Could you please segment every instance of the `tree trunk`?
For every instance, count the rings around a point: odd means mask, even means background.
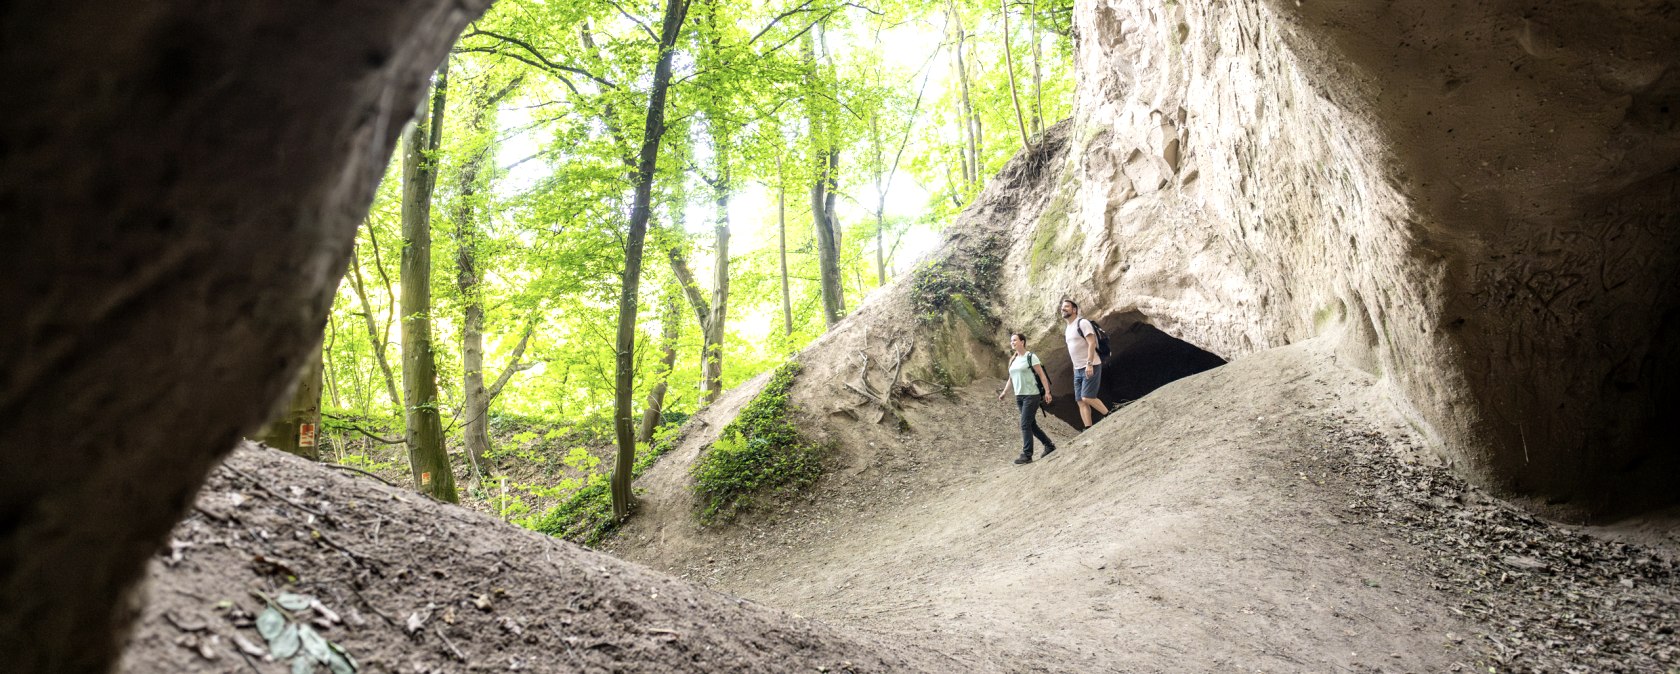
[[[785,200],[786,194],[785,185],[778,183],[778,226],[781,293],[784,321],[785,334],[792,335],[793,327],[787,258],[787,241],[786,237]]]
[[[398,417],[403,417],[402,399],[398,391],[395,378],[387,357],[388,333],[383,334],[373,316],[371,305],[367,296],[359,262],[359,251],[353,251],[351,256],[352,285],[361,303],[362,313],[376,362],[383,375],[387,393]],[[371,240],[375,235],[369,223],[367,232]]]
[[[722,392],[722,354],[726,323],[729,285],[729,268],[728,245],[730,234],[730,227],[728,211],[729,191],[727,172],[715,190],[715,203],[717,210],[715,230],[716,246],[713,287],[709,314],[703,326],[703,341],[704,345],[702,370],[704,391],[702,404],[709,404],[715,401]]]
[[[819,273],[826,329],[833,329],[844,315],[843,286],[838,263],[839,241],[833,219],[834,196],[831,189],[835,185],[838,158],[825,112],[817,102],[816,92],[807,94],[807,109],[809,117],[811,144],[811,159],[814,163],[814,172],[810,190],[810,203],[813,225],[816,235],[819,260]],[[810,86],[819,87],[824,84],[817,64],[814,30],[805,34],[805,54]]]
[[[281,411],[278,417],[270,421],[260,432],[258,440],[268,446],[314,461],[320,460],[317,438],[320,421],[320,404],[323,382],[323,347],[319,342],[299,376],[287,407]]]
[[[661,315],[661,352],[660,367],[657,381],[650,390],[638,435],[638,442],[651,443],[662,417],[669,376],[673,370],[677,355],[677,347],[680,336],[681,316],[681,299],[676,292],[666,292]]]
[[[402,206],[403,246],[401,268],[401,308],[404,364],[405,436],[414,484],[417,490],[445,502],[458,502],[452,469],[446,451],[438,405],[434,354],[430,331],[431,267],[430,205],[435,178],[436,152],[440,140],[447,87],[447,59],[438,71],[429,114],[424,109],[407,135],[404,151],[404,190]]]
[[[339,409],[343,408],[336,370],[332,365],[331,361],[324,358],[324,383],[335,408]],[[336,322],[330,309],[328,315],[328,337],[322,348],[323,354],[332,353],[336,344]]]
[[[1041,133],[1044,128],[1042,93],[1041,45],[1037,12],[1037,0],[1032,0],[1030,4],[1031,20],[1029,34],[1031,38],[1033,65],[1033,134]]]
[[[870,122],[872,146],[874,151],[874,166],[876,187],[878,196],[877,208],[875,209],[876,221],[876,261],[878,286],[886,286],[884,232],[884,205],[888,187],[886,183],[890,178],[886,173],[886,167],[884,161],[884,149],[879,127],[879,115],[872,115]]]
[[[688,9],[688,0],[667,0],[660,38],[659,50],[651,85],[644,131],[636,172],[635,189],[627,238],[624,280],[620,301],[616,346],[615,427],[618,450],[610,485],[614,518],[621,521],[628,516],[632,498],[631,485],[635,448],[632,410],[634,339],[642,255],[647,225],[651,215],[651,192],[656,170],[659,146],[663,135],[666,97],[671,78],[673,48]]]
[[[491,448],[488,432],[488,417],[491,397],[485,388],[483,369],[483,344],[484,310],[476,252],[479,233],[474,200],[478,192],[483,165],[493,150],[495,143],[487,141],[482,145],[471,148],[457,175],[458,195],[454,216],[457,251],[457,283],[463,302],[462,351],[463,383],[463,439],[465,451],[471,467],[472,487],[481,488],[487,472],[487,455]],[[516,78],[498,92],[487,96],[481,88],[477,91],[467,127],[470,141],[476,145],[485,133],[487,120],[496,105],[511,92],[518,83]],[[510,367],[517,365],[519,355],[515,355]]]
[[[711,301],[707,301],[706,294],[702,294],[699,282],[694,281],[694,272],[690,271],[684,241],[678,239],[667,252],[670,258],[670,271],[677,279],[677,286],[682,287],[682,297],[689,299],[689,308],[694,310],[694,323],[701,323],[701,393],[704,403],[712,402],[714,386],[718,392],[722,392],[722,384],[718,377],[722,367],[722,317],[713,307],[719,297],[714,290]],[[724,248],[724,262],[718,262],[723,275],[722,282],[727,285],[727,247],[729,243],[729,230],[725,224],[717,230],[719,242]],[[727,286],[724,286],[724,299],[727,299]],[[717,356],[716,366],[711,358]]]
[[[821,288],[826,328],[832,330],[842,318],[844,313],[843,290],[838,261],[839,242],[832,220],[832,195],[829,190],[832,177],[831,171],[835,165],[834,158],[830,150],[819,148],[817,152],[818,162],[818,172],[811,188],[811,206],[813,225],[817,239]]]
[[[951,20],[956,34],[955,62],[960,85],[961,99],[960,109],[965,122],[965,135],[968,146],[968,159],[970,163],[965,169],[973,184],[981,183],[981,125],[973,106],[964,53],[966,46],[966,36],[961,20],[954,3],[949,4]]]
[[[1010,34],[1008,0],[1000,0],[1000,9],[1002,13],[1002,45],[1005,57],[1005,62],[1012,103],[1022,143],[1022,148],[1029,148],[1031,144],[1025,121],[1017,85],[1017,78],[1014,70]]]

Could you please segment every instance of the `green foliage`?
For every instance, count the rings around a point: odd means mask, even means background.
[[[766,492],[796,490],[809,486],[823,473],[824,447],[805,441],[789,417],[794,411],[790,397],[791,387],[801,368],[797,361],[790,361],[777,370],[767,385],[721,433],[718,439],[703,453],[691,472],[695,480],[694,488],[702,502],[698,516],[703,525],[731,520]]]
[[[956,402],[954,379],[948,369],[940,361],[933,361],[931,368],[932,374],[934,378],[934,383],[939,386],[941,394],[950,401]]]
[[[257,617],[254,625],[274,659],[291,661],[290,672],[315,672],[318,664],[334,674],[353,674],[361,668],[345,648],[322,637],[306,619],[304,612],[322,605],[314,596],[283,593],[272,599],[265,595],[257,593],[268,605]]]
[[[953,311],[964,313],[980,312],[979,316],[990,319],[986,302],[995,290],[1004,251],[1002,237],[992,233],[972,246],[959,247],[943,259],[928,262],[915,272],[911,284],[911,302],[919,320],[925,324],[936,322]]]
[[[968,0],[946,3],[771,0],[760,3],[695,3],[679,40],[641,286],[631,399],[643,402],[656,381],[669,383],[662,419],[669,425],[697,411],[701,335],[686,305],[670,373],[661,366],[661,301],[676,288],[666,257],[673,248],[687,255],[705,292],[712,290],[718,194],[730,197],[729,320],[723,343],[723,386],[735,386],[777,366],[824,332],[809,196],[822,152],[836,152],[840,259],[846,303],[853,308],[877,285],[875,246],[883,248],[888,270],[921,242],[984,187],[984,179],[1017,151],[997,4]],[[660,4],[584,1],[501,0],[461,36],[452,53],[433,216],[432,326],[439,394],[435,404],[456,444],[466,420],[463,344],[468,306],[483,310],[483,378],[488,385],[507,367],[526,325],[534,326],[521,362],[493,403],[491,461],[520,462],[537,470],[487,484],[477,493],[499,512],[591,542],[606,534],[604,464],[574,450],[612,444],[616,326],[630,183],[625,161],[640,145],[649,70],[658,52],[642,24],[658,28]],[[366,436],[402,436],[399,288],[401,165],[394,157],[357,238],[351,266],[332,305],[326,333],[323,437],[335,460],[385,473],[407,471],[401,445],[382,445]],[[1009,5],[1017,78],[1028,78],[1033,35],[1027,7],[1036,7],[1042,52],[1044,123],[1063,117],[1072,106],[1070,0]],[[985,130],[982,181],[959,182],[955,164],[957,91],[947,7],[962,17],[973,105]],[[986,291],[970,258],[916,279],[920,313],[984,319]],[[910,178],[932,194],[926,210],[903,212],[889,193]],[[784,328],[778,224],[785,222],[790,319]],[[744,433],[722,441],[745,456],[758,449]],[[636,454],[641,467],[669,446],[659,440]],[[534,517],[542,502],[564,496],[564,507]],[[455,266],[460,259],[474,260],[470,273]]]
[[[560,503],[539,516],[517,521],[522,526],[588,546],[596,546],[617,530],[621,523],[614,519],[608,478],[610,473],[591,473],[581,486],[564,484],[553,492],[565,491],[568,487],[577,489]],[[638,478],[681,439],[678,425],[666,425],[656,431],[653,444],[638,443],[631,473],[633,479]],[[592,468],[598,460],[580,447],[569,452],[566,462],[575,466]]]

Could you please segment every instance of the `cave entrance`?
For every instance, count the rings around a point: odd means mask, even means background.
[[[1136,400],[1173,381],[1224,365],[1226,360],[1193,344],[1176,338],[1148,323],[1146,317],[1136,311],[1093,320],[1110,335],[1111,355],[1105,367],[1099,396],[1111,410]],[[1052,378],[1056,399],[1049,412],[1075,428],[1081,425],[1077,407],[1072,396],[1072,374],[1071,361],[1057,331],[1057,344],[1039,351]]]

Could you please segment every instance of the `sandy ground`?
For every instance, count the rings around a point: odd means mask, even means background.
[[[1624,551],[1623,560],[1650,559],[1649,569],[1555,568],[1603,586],[1621,587],[1616,572],[1646,573],[1626,604],[1605,609],[1652,613],[1621,628],[1623,656],[1573,650],[1577,642],[1514,647],[1508,615],[1543,619],[1559,602],[1528,605],[1515,599],[1561,583],[1545,572],[1504,563],[1502,557],[1533,559],[1533,549],[1504,555],[1441,548],[1441,540],[1500,542],[1471,523],[1506,517],[1514,539],[1560,537],[1573,545],[1602,546],[1480,495],[1430,463],[1404,425],[1387,414],[1368,375],[1340,366],[1326,348],[1308,343],[1265,352],[1162,388],[1075,438],[1065,425],[1050,424],[1063,449],[1045,460],[1017,467],[1013,408],[991,397],[998,381],[981,381],[961,391],[955,405],[932,398],[905,411],[915,428],[898,446],[828,481],[817,492],[720,532],[693,525],[686,493],[650,489],[645,516],[610,547],[616,553],[741,596],[835,622],[916,637],[973,668],[986,671],[1443,671],[1577,667],[1662,671],[1676,660],[1673,559]],[[1410,499],[1444,501],[1434,519],[1413,517]],[[1648,628],[1649,643],[1626,648],[1626,639]],[[1491,563],[1501,585],[1478,588]],[[674,462],[656,480],[678,481]]]
[[[773,501],[735,525],[703,529],[694,523],[685,473],[705,435],[750,397],[756,385],[732,391],[691,429],[692,437],[645,477],[639,517],[608,547],[624,561],[374,482],[259,448],[240,449],[216,472],[151,569],[149,599],[122,672],[283,672],[252,622],[269,599],[288,591],[316,598],[322,607],[294,614],[373,672],[547,671],[1161,672],[1672,671],[1679,660],[1676,567],[1661,518],[1641,519],[1621,534],[1552,525],[1478,492],[1429,462],[1402,425],[1385,415],[1369,376],[1340,366],[1322,345],[1310,342],[1262,353],[1165,386],[1081,434],[1050,421],[1059,452],[1018,467],[1013,407],[993,397],[997,380],[905,403],[909,433],[832,417],[803,426],[842,444],[833,471],[808,494]]]

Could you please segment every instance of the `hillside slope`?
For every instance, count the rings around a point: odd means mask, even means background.
[[[214,471],[189,514],[149,566],[148,599],[119,671],[134,674],[161,672],[290,672],[290,661],[273,662],[253,620],[270,600],[289,592],[315,598],[321,607],[296,611],[297,616],[360,663],[361,671],[417,673],[477,671],[600,672],[734,671],[815,672],[959,671],[947,659],[901,639],[840,628],[709,591],[632,564],[368,479],[334,471],[273,450],[246,444]],[[241,654],[240,639],[252,647]]]
[[[768,605],[915,638],[981,671],[1452,671],[1477,666],[1658,670],[1677,662],[1677,583],[1671,556],[1600,541],[1534,519],[1467,486],[1436,465],[1386,407],[1372,377],[1338,362],[1328,340],[1270,350],[1164,387],[1076,437],[1057,423],[1058,454],[1016,467],[1013,409],[991,397],[998,380],[983,380],[958,392],[957,400],[908,404],[905,413],[916,428],[884,461],[828,479],[814,494],[730,528],[706,529],[677,517],[639,520],[612,547],[618,554]]]

